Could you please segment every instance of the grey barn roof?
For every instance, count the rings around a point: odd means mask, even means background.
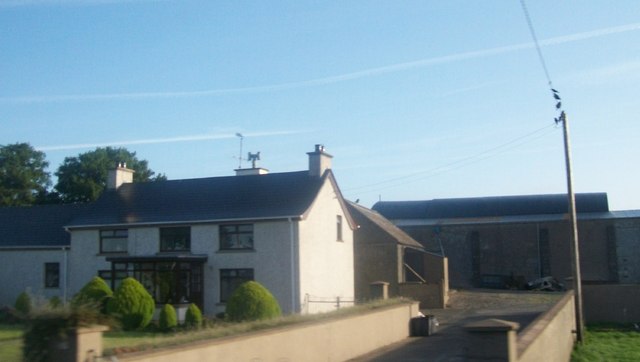
[[[356,222],[360,225],[368,221],[393,238],[398,244],[413,248],[413,249],[424,250],[423,245],[418,242],[405,232],[376,211],[367,208],[352,202],[347,202],[347,205],[352,216]]]
[[[307,171],[257,175],[218,177],[124,184],[117,190],[108,190],[92,205],[86,213],[77,217],[66,226],[73,228],[78,228],[95,226],[170,223],[248,219],[281,218],[302,216],[311,205],[326,177],[332,177],[328,171],[323,178],[311,176]]]
[[[566,193],[549,195],[502,196],[496,197],[439,199],[421,201],[380,201],[371,208],[391,220],[412,219],[446,219],[536,215],[564,214],[568,213],[568,202]],[[582,193],[576,195],[576,209],[578,213],[600,213],[609,211],[607,193]]]
[[[61,247],[70,245],[70,235],[64,230],[63,226],[71,221],[75,216],[79,215],[86,209],[86,205],[67,204],[65,205],[50,205],[15,207],[4,207],[0,208],[0,247],[7,248]]]

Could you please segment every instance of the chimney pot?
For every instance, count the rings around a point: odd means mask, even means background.
[[[117,162],[115,169],[108,170],[107,185],[107,189],[118,189],[122,184],[127,183],[133,183],[133,175],[135,171],[127,168],[125,162]]]

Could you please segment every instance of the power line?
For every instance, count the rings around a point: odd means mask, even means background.
[[[553,88],[551,79],[543,56],[541,50],[533,25],[532,21],[524,0],[520,0],[527,23],[536,48],[539,59],[543,69],[550,88],[554,89]]]

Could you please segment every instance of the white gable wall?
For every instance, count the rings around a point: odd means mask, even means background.
[[[341,298],[341,306],[353,305],[354,296],[353,233],[348,224],[347,218],[339,202],[338,197],[330,181],[327,179],[320,191],[306,219],[300,223],[299,267],[300,273],[300,301],[303,313],[312,313],[335,310],[337,297]],[[342,217],[342,241],[337,241],[337,230],[336,223],[338,214]]]

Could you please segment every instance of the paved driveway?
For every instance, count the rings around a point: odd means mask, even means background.
[[[484,290],[475,290],[471,291],[452,291],[448,309],[424,310],[422,313],[435,315],[440,324],[435,334],[427,337],[412,337],[356,358],[351,361],[374,361],[379,362],[390,361],[465,361],[467,349],[466,333],[462,326],[474,321],[491,318],[497,318],[520,323],[521,330],[543,312],[547,310],[562,297],[562,293],[509,292]]]

